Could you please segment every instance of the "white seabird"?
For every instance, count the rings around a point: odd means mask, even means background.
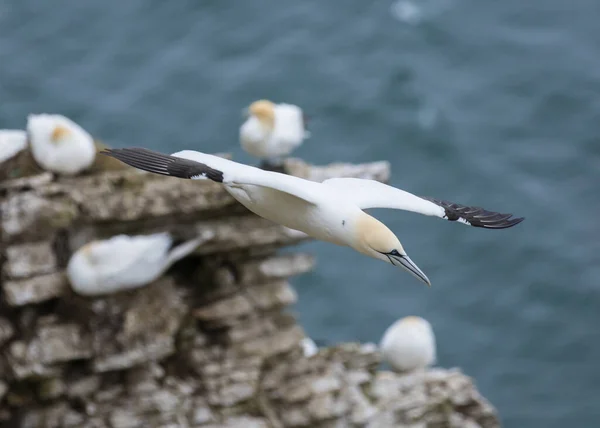
[[[172,264],[193,252],[207,237],[201,236],[188,241],[172,249],[173,241],[172,236],[167,232],[150,235],[129,236],[125,235],[118,235],[106,240],[93,241],[83,246],[72,255],[67,266],[67,275],[74,291],[80,295],[93,296],[113,293],[119,291],[137,288],[148,284],[159,278]]]
[[[21,130],[9,130],[0,130],[0,163],[12,158],[27,147],[27,135],[25,131]]]
[[[318,347],[316,344],[312,339],[308,337],[304,337],[301,341],[300,343],[303,351],[303,355],[308,358],[318,353]]]
[[[247,119],[240,128],[240,142],[243,149],[252,156],[262,159],[265,168],[278,168],[282,158],[288,155],[300,145],[310,134],[306,129],[306,118],[301,108],[295,105],[282,103],[276,104],[267,100],[254,101],[246,110]]]
[[[95,159],[96,151],[93,138],[80,126],[65,116],[54,114],[33,114],[28,116],[27,131],[32,154],[36,162],[45,170],[64,175],[74,175],[90,167]]]
[[[511,227],[521,222],[524,218],[512,218],[512,214],[502,214],[439,200],[419,197],[404,191],[376,181],[353,178],[335,178],[319,183],[288,175],[260,169],[211,155],[189,150],[180,151],[170,156],[142,148],[127,148],[123,149],[109,149],[101,153],[116,158],[133,167],[154,173],[181,178],[202,180],[207,179],[223,184],[228,192],[243,205],[256,214],[271,221],[305,233],[314,238],[339,245],[351,247],[363,254],[403,268],[425,283],[431,285],[427,277],[408,256],[397,237],[382,223],[362,210],[372,208],[388,208],[405,210],[483,228],[498,229]]]
[[[393,323],[385,332],[380,343],[380,350],[382,355],[382,359],[390,365],[394,370],[399,372],[416,370],[425,368],[436,363],[436,346],[434,332],[429,322],[421,317],[413,316],[407,316]]]

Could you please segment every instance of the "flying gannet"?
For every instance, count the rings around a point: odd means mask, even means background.
[[[25,131],[21,130],[0,130],[0,163],[12,158],[27,147],[27,136]]]
[[[168,233],[164,232],[151,235],[130,236],[126,235],[118,235],[106,240],[93,241],[81,247],[71,256],[67,268],[67,275],[74,291],[81,295],[92,296],[108,294],[124,290],[139,288],[152,282],[162,275],[172,264],[188,255],[196,249],[206,237],[200,236],[173,248],[173,237]]]
[[[429,322],[421,317],[413,316],[407,316],[393,323],[385,332],[379,346],[382,355],[382,359],[390,365],[394,370],[399,372],[416,370],[425,368],[434,364],[436,360],[436,346],[434,332]]]
[[[93,138],[80,126],[65,116],[54,114],[32,114],[28,116],[27,131],[29,142],[34,159],[45,170],[64,175],[74,175],[90,167],[95,159],[96,151]]]
[[[363,254],[403,268],[425,283],[431,285],[427,277],[408,256],[397,237],[382,223],[362,210],[371,208],[388,208],[405,210],[483,228],[500,229],[511,227],[521,222],[524,218],[512,218],[512,214],[503,214],[434,199],[420,197],[376,181],[354,178],[332,178],[319,183],[288,175],[260,169],[211,155],[189,150],[180,151],[170,156],[142,148],[126,148],[122,149],[111,149],[101,152],[136,168],[158,174],[187,179],[211,180],[223,184],[229,193],[252,212],[271,221],[305,233],[316,239],[353,248]]]
[[[300,146],[304,139],[308,138],[311,134],[306,129],[306,118],[301,108],[295,105],[282,103],[276,104],[267,100],[261,100],[253,102],[245,111],[247,118],[240,128],[240,142],[243,149],[251,155],[263,160],[261,167],[265,169],[280,170],[282,166],[282,157],[289,155],[295,149]]]

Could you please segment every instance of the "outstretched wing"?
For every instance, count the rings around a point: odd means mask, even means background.
[[[354,178],[332,178],[323,182],[323,184],[332,188],[352,201],[362,209],[377,208],[387,208],[405,210],[425,215],[437,217],[451,221],[456,221],[471,226],[492,229],[502,229],[511,227],[523,221],[525,218],[516,218],[509,214],[504,214],[486,210],[482,208],[463,205],[431,198],[419,197],[410,193],[376,181]]]
[[[100,153],[117,159],[133,167],[153,173],[174,177],[188,179],[206,179],[232,186],[239,185],[252,185],[265,187],[287,193],[313,204],[317,204],[319,192],[315,192],[317,183],[284,174],[264,170],[235,162],[216,156],[189,150],[185,150],[168,155],[142,148],[125,148],[123,149],[107,149]]]

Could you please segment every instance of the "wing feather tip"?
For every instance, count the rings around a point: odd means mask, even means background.
[[[513,214],[506,214],[487,210],[480,207],[468,206],[434,198],[424,197],[423,199],[427,200],[441,207],[444,211],[444,219],[451,221],[457,221],[475,227],[490,229],[503,229],[512,227],[524,221],[525,217],[513,217]]]
[[[519,224],[525,220],[525,217],[517,217],[512,219],[512,223],[511,226],[515,226],[515,225]]]
[[[503,229],[510,228],[517,225],[525,220],[525,218],[523,217],[514,217],[516,218],[512,218],[504,220],[498,223],[479,226],[481,227],[489,229]]]

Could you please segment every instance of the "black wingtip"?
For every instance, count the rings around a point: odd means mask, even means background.
[[[210,167],[205,164],[187,159],[167,155],[144,148],[131,147],[133,148],[113,149],[108,149],[104,150],[100,153],[114,158],[128,165],[138,169],[157,174],[186,179],[199,178],[203,177],[218,182],[222,183],[224,179],[223,172]]]
[[[106,148],[102,150],[97,153],[105,156],[112,157],[124,163],[126,163],[119,157],[121,156],[129,150],[134,149],[138,150],[137,149],[139,148],[121,149],[110,148]]]
[[[489,220],[483,219],[479,219],[478,218],[479,222],[471,225],[475,227],[479,227],[489,229],[506,229],[515,226],[526,219],[523,217],[515,217],[511,214],[500,214],[495,218],[490,215]]]
[[[521,217],[517,218],[513,218],[511,221],[511,224],[507,227],[517,226],[515,225],[519,224],[525,220],[525,217]]]
[[[473,225],[471,226],[487,229],[505,229],[513,227],[517,225],[522,222],[525,218],[510,218],[510,219],[500,222],[498,222],[494,224],[481,224]]]
[[[452,221],[459,221],[474,227],[489,229],[504,229],[512,227],[522,222],[526,218],[522,217],[515,217],[511,214],[505,214],[491,211],[478,207],[473,207],[431,198],[423,198],[445,209],[445,219]]]

